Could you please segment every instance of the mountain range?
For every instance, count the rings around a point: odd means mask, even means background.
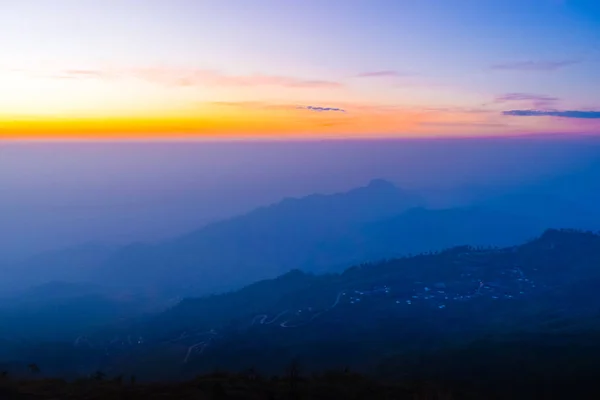
[[[6,342],[0,349],[8,360],[34,360],[44,369],[75,376],[82,371],[92,372],[99,369],[111,375],[134,373],[149,379],[183,379],[216,369],[238,370],[253,367],[269,373],[279,371],[295,359],[308,370],[349,367],[355,370],[373,371],[383,366],[405,370],[423,357],[432,357],[438,352],[462,351],[480,340],[498,344],[523,343],[533,340],[551,346],[598,339],[600,299],[596,294],[600,279],[600,234],[569,230],[547,230],[541,236],[520,245],[501,248],[458,246],[441,251],[358,265],[334,274],[312,274],[294,270],[273,279],[259,281],[241,289],[217,295],[186,298],[164,311],[101,326],[88,327],[70,340]]]
[[[568,341],[568,335],[599,329],[600,299],[595,293],[600,282],[600,235],[570,230],[548,230],[540,236],[521,245],[502,248],[455,247],[433,254],[399,258],[371,264],[356,265],[340,274],[312,275],[295,270],[274,279],[261,281],[237,291],[215,296],[186,299],[167,311],[111,334],[143,338],[139,344],[112,347],[117,355],[127,351],[136,369],[141,373],[140,358],[148,365],[170,365],[182,376],[216,368],[241,369],[254,365],[262,370],[273,371],[282,369],[290,360],[300,359],[307,368],[332,368],[350,365],[354,368],[373,368],[384,358],[422,351],[429,353],[440,349],[459,348],[479,339],[509,340],[530,335],[553,335]],[[90,338],[92,343],[108,343],[109,336],[107,331]],[[110,355],[105,361],[105,370],[111,367]]]
[[[337,274],[354,265],[430,252],[462,245],[502,247],[517,245],[536,237],[549,228],[572,228],[597,230],[600,226],[597,186],[600,181],[600,168],[593,166],[574,175],[554,177],[535,185],[508,190],[478,190],[488,194],[451,208],[431,208],[424,197],[412,191],[404,190],[385,180],[377,179],[363,187],[331,195],[316,194],[301,198],[289,198],[246,214],[204,226],[195,231],[156,244],[142,243],[119,247],[90,244],[41,254],[15,267],[12,276],[21,275],[21,282],[2,282],[13,289],[0,298],[0,315],[5,323],[0,336],[11,340],[15,338],[73,340],[74,335],[93,333],[103,326],[124,325],[177,304],[184,298],[195,298],[214,293],[229,293],[253,283],[286,275],[290,271],[302,271],[308,281],[315,279],[311,274]],[[275,288],[263,282],[260,291],[277,293],[287,290],[281,283]],[[247,297],[240,295],[240,308]]]
[[[44,283],[51,280],[74,282],[93,282],[116,290],[168,298],[228,291],[261,279],[272,278],[294,269],[317,273],[338,272],[354,264],[410,254],[437,250],[461,244],[499,246],[513,245],[535,237],[548,228],[600,229],[600,208],[594,200],[599,196],[595,191],[600,180],[600,167],[593,165],[587,169],[567,176],[553,177],[533,185],[503,190],[479,190],[488,194],[450,208],[430,208],[427,199],[415,192],[402,189],[385,180],[375,179],[365,186],[342,193],[327,195],[316,194],[300,198],[290,198],[230,219],[209,224],[194,231],[159,243],[136,243],[120,247],[95,245],[91,244],[39,255],[20,264],[13,270],[29,272],[21,280],[23,286]]]

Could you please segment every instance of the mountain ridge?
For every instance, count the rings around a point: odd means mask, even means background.
[[[439,249],[463,243],[504,246],[519,243],[555,226],[584,229],[600,226],[600,220],[573,201],[572,197],[563,198],[550,189],[572,186],[571,180],[560,177],[540,185],[540,192],[512,190],[461,206],[429,208],[425,199],[417,193],[402,189],[385,179],[371,179],[365,186],[331,194],[316,194],[295,198],[288,198],[221,221],[217,221],[173,238],[155,243],[134,243],[116,248],[87,246],[39,256],[19,267],[41,271],[25,278],[38,285],[47,274],[55,274],[54,279],[74,281],[94,281],[117,290],[130,290],[136,292],[157,292],[167,298],[184,294],[197,294],[227,291],[260,279],[277,276],[291,269],[300,269],[318,273],[339,271],[356,263]],[[596,169],[584,170],[577,186],[585,186],[596,173]]]
[[[122,249],[106,263],[107,267],[102,278],[106,280],[112,275],[134,281],[142,274],[130,269],[133,264],[139,271],[144,264],[154,266],[144,270],[144,274],[155,280],[168,281],[169,277],[152,275],[154,271],[162,269],[166,274],[179,272],[192,279],[183,279],[179,281],[204,280],[207,287],[218,287],[219,275],[211,277],[215,272],[233,268],[246,275],[237,279],[235,275],[228,274],[232,287],[258,279],[272,276],[300,266],[306,268],[312,253],[319,250],[319,243],[330,243],[349,229],[363,223],[398,214],[414,206],[422,206],[426,203],[420,196],[400,189],[388,181],[372,180],[368,185],[345,192],[328,195],[317,194],[295,199],[286,199],[271,205],[259,208],[242,215],[210,224],[200,229],[157,245],[139,245],[137,250],[131,247]],[[327,267],[332,263],[321,261],[322,268]],[[174,264],[176,268],[167,267]]]
[[[93,333],[89,340],[101,349],[114,337],[143,338],[143,344],[113,344],[108,347],[115,355],[128,353],[132,358],[128,368],[151,374],[151,365],[172,365],[177,377],[208,371],[218,366],[229,369],[243,368],[249,360],[259,369],[269,371],[283,368],[293,357],[300,357],[307,367],[336,367],[335,363],[348,363],[354,368],[373,366],[376,361],[420,348],[428,352],[445,347],[450,342],[457,348],[483,338],[506,339],[530,335],[567,335],[600,329],[597,319],[600,299],[590,295],[600,283],[600,233],[550,229],[533,239],[519,245],[502,248],[458,246],[441,251],[353,266],[340,274],[317,275],[294,270],[275,278],[256,282],[239,290],[203,297],[188,297],[164,312],[118,329]],[[113,368],[109,357],[102,368]],[[140,361],[149,364],[149,369],[142,368]]]

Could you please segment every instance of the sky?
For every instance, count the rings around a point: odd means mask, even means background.
[[[348,0],[343,2],[323,0],[284,1],[278,0],[56,0],[50,1],[22,0],[3,3],[0,23],[0,139],[87,139],[272,138],[478,137],[557,133],[596,134],[600,129],[600,1],[593,0],[416,0]]]

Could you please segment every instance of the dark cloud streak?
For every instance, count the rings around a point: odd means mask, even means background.
[[[496,70],[503,70],[526,71],[553,71],[557,70],[576,64],[580,62],[579,60],[562,60],[558,61],[527,61],[507,63],[496,64],[491,66],[491,69]]]
[[[514,116],[541,116],[560,117],[564,118],[587,119],[600,119],[600,111],[593,111],[571,110],[560,111],[556,110],[549,111],[537,110],[511,110],[507,111],[503,111],[503,115]]]
[[[561,99],[550,96],[525,93],[508,93],[496,97],[493,103],[503,103],[517,101],[528,101],[532,102],[533,106],[537,108],[548,107],[554,104]]]
[[[555,97],[548,96],[523,93],[508,93],[503,95],[496,97],[496,102],[517,101],[527,100],[540,101],[558,101],[559,99]]]
[[[347,112],[343,109],[334,107],[329,107],[309,106],[299,106],[298,109],[303,109],[316,112],[340,112],[344,113]]]

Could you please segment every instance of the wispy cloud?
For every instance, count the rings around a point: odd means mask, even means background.
[[[267,103],[259,101],[216,101],[214,102],[210,102],[211,105],[221,106],[232,107],[247,107],[252,108],[257,107],[261,107],[269,103]]]
[[[561,69],[581,62],[580,60],[558,60],[554,61],[526,61],[496,64],[491,66],[491,69],[496,70],[503,70],[526,71],[553,71]]]
[[[556,102],[560,100],[559,98],[545,95],[541,95],[526,93],[507,93],[496,97],[493,102],[498,104],[502,103],[513,102],[531,102],[535,108],[539,108],[548,107],[555,104]]]
[[[339,82],[326,80],[312,79],[306,79],[294,77],[264,74],[238,75],[230,75],[217,70],[197,69],[144,68],[129,71],[129,75],[152,82],[175,86],[219,86],[242,87],[265,86],[275,86],[293,88],[340,88],[344,85]]]
[[[344,113],[347,112],[343,109],[334,107],[330,107],[310,106],[298,106],[297,109],[305,109],[310,111],[319,112],[340,112]]]
[[[493,112],[488,109],[482,108],[462,107],[458,106],[456,107],[426,107],[421,109],[423,112],[432,113],[456,114],[473,115],[479,115],[492,114]]]
[[[313,106],[309,105],[307,106],[288,103],[274,103],[259,101],[220,101],[218,102],[211,102],[207,104],[222,107],[226,107],[256,110],[305,110],[315,112],[337,112],[346,113],[346,110],[339,107],[331,107]]]
[[[277,86],[295,88],[338,88],[343,86],[341,83],[332,81],[322,80],[310,80],[298,78],[281,76],[274,76],[259,74],[246,76],[218,75],[214,74],[210,75],[200,73],[196,75],[197,83],[208,83],[220,86]]]
[[[474,127],[486,128],[505,127],[507,124],[492,122],[424,122],[420,123],[421,126],[436,127],[449,127],[456,128],[469,127],[476,128]]]
[[[71,80],[105,79],[118,76],[114,72],[91,69],[78,69],[56,70],[53,71],[49,70],[32,70],[22,69],[18,72],[37,78],[48,79]]]
[[[244,109],[261,110],[293,110],[297,108],[296,105],[280,103],[273,103],[258,101],[219,101],[207,103],[208,104],[221,107],[227,107]]]
[[[535,110],[511,110],[502,112],[504,115],[513,116],[541,116],[560,117],[564,118],[587,119],[600,119],[600,111],[569,110],[561,111],[555,110],[551,111]]]
[[[76,69],[72,70],[68,70],[64,71],[64,74],[69,76],[76,77],[102,77],[106,75],[106,74],[98,70]]]
[[[211,106],[234,108],[249,110],[297,111],[304,113],[308,112],[323,116],[328,115],[332,117],[335,115],[344,116],[343,121],[339,119],[322,121],[322,123],[339,125],[351,121],[362,123],[384,124],[386,120],[390,124],[404,123],[408,121],[420,121],[419,125],[423,127],[458,128],[465,127],[494,128],[505,126],[506,121],[498,121],[498,112],[486,109],[463,107],[449,107],[427,108],[416,106],[411,107],[403,105],[385,104],[376,104],[344,102],[336,102],[334,106],[300,105],[292,103],[277,103],[261,101],[220,101],[216,102],[202,103]]]
[[[297,77],[263,74],[259,73],[246,75],[236,75],[228,74],[218,70],[177,68],[158,68],[148,67],[146,68],[129,68],[108,70],[98,69],[67,69],[55,71],[30,71],[33,75],[54,79],[98,79],[109,78],[125,79],[129,78],[138,79],[157,84],[179,87],[200,86],[256,87],[261,86],[274,86],[290,88],[340,88],[344,86],[341,82],[319,79],[308,79]]]
[[[380,71],[371,71],[363,72],[357,75],[357,77],[362,78],[368,78],[389,77],[401,77],[410,76],[414,75],[414,74],[407,72],[402,72],[394,70],[382,70]]]

